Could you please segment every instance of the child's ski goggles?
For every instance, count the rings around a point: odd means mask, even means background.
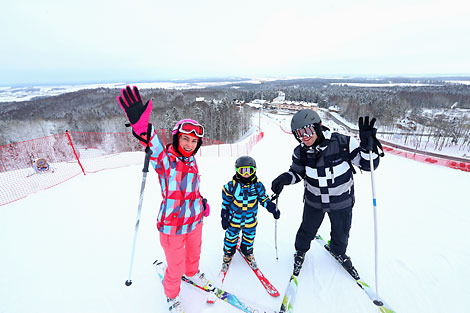
[[[197,137],[202,138],[204,135],[204,128],[202,125],[186,121],[186,122],[181,123],[179,127],[179,131],[180,133],[189,134],[194,133]]]
[[[256,168],[252,166],[244,166],[236,168],[237,173],[241,175],[241,176],[245,176],[247,174],[252,175],[256,172]]]
[[[298,138],[300,139],[304,137],[310,138],[311,137],[316,133],[313,125],[308,125],[301,128],[294,130],[294,135]]]

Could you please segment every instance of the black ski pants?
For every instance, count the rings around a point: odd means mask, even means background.
[[[344,209],[332,211],[328,212],[331,226],[330,238],[331,238],[330,246],[333,253],[337,254],[345,254],[347,247],[352,218],[352,207]],[[304,208],[302,222],[299,228],[296,236],[295,245],[296,250],[306,252],[310,249],[311,242],[315,237],[320,226],[324,218],[325,213],[320,209],[315,209],[305,205]]]

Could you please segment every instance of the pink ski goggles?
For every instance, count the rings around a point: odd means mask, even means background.
[[[204,127],[201,125],[200,124],[187,121],[184,122],[180,124],[178,129],[180,133],[189,134],[194,133],[197,137],[202,138],[204,135]]]

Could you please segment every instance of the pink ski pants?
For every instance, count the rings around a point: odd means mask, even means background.
[[[167,263],[167,268],[165,273],[163,285],[166,296],[172,299],[178,295],[180,291],[181,278],[184,274],[189,277],[197,274],[199,267],[199,263],[202,239],[202,221],[196,228],[189,233],[177,235],[168,235],[160,232],[160,242],[165,254]]]

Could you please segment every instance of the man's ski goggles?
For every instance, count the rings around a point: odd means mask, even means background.
[[[186,134],[189,134],[194,133],[197,137],[202,138],[204,135],[204,128],[202,125],[189,122],[184,122],[180,124],[179,128],[179,132]]]
[[[245,176],[247,174],[251,175],[250,176],[254,174],[256,170],[256,168],[251,166],[244,166],[236,168],[237,173],[241,175],[241,176]]]
[[[304,127],[299,129],[294,130],[294,135],[298,138],[300,139],[304,137],[310,138],[311,137],[316,133],[313,125],[308,125]]]

